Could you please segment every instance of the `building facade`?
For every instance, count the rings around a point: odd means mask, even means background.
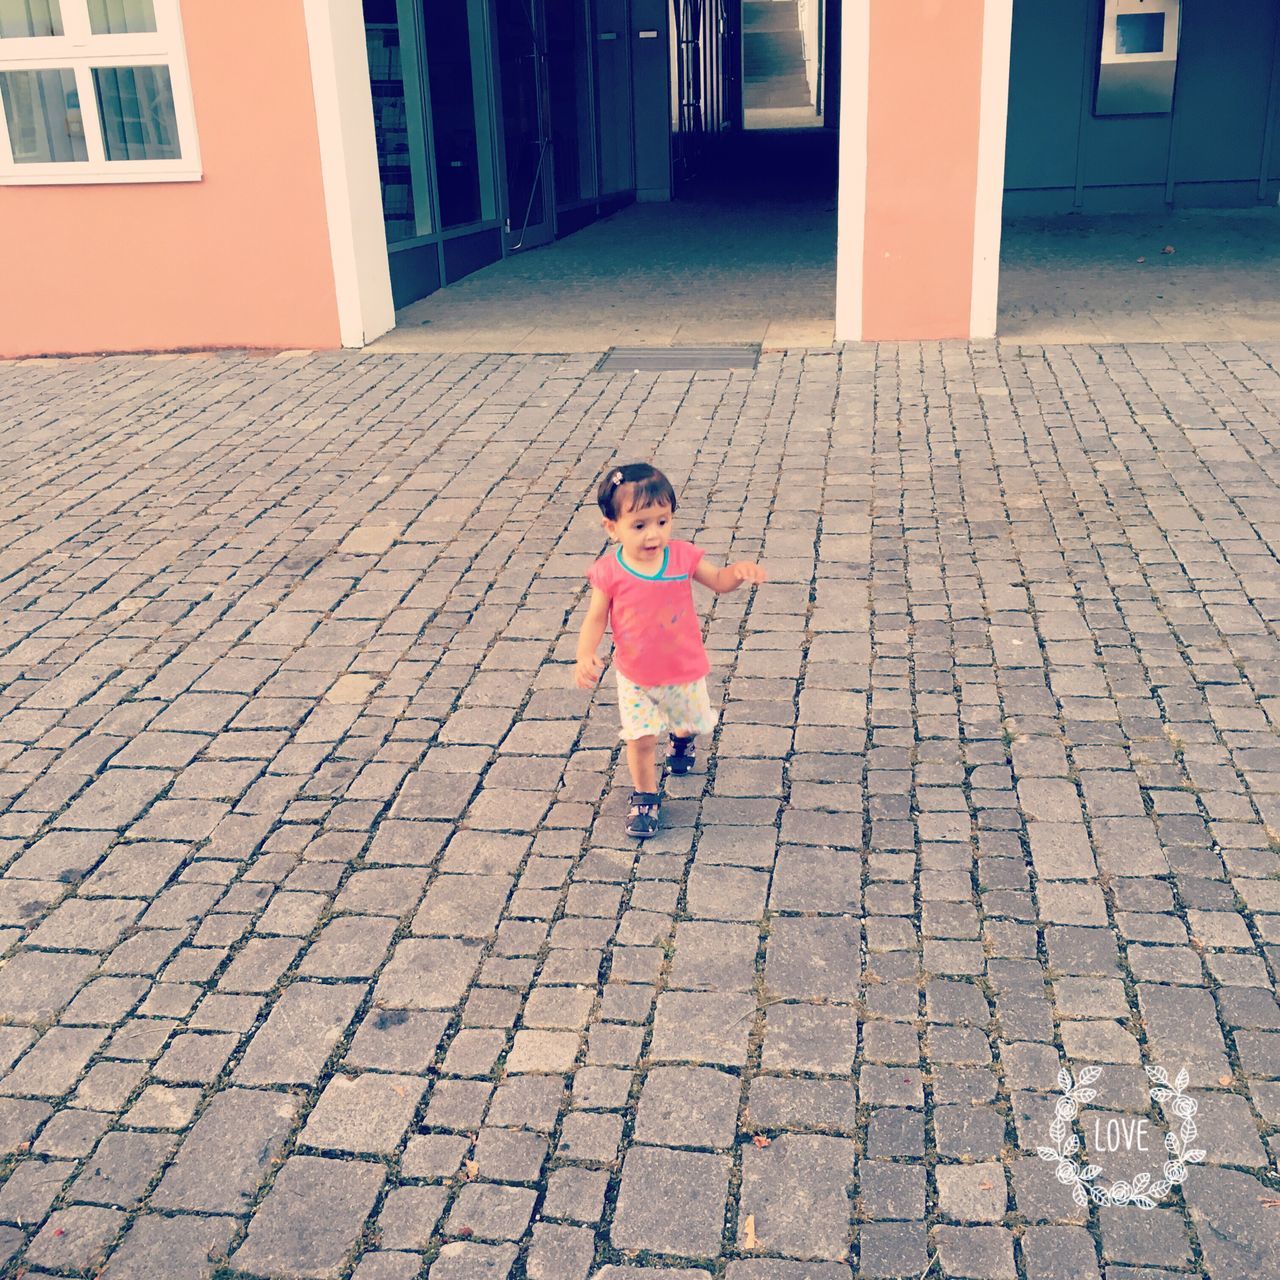
[[[744,126],[743,81],[756,95],[742,0],[176,0],[0,0],[1,355],[255,347],[358,347],[394,326],[395,309],[496,260],[568,234],[632,201],[663,201],[696,143]],[[800,7],[803,76],[824,127],[840,133],[835,327],[838,340],[987,337],[995,333],[1001,220],[1006,214],[1276,204],[1280,183],[1280,5],[1271,0],[806,0]]]

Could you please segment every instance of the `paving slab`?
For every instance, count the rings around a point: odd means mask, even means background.
[[[854,1275],[1253,1277],[1279,1271],[1270,1219],[1280,1108],[1280,750],[1280,347],[1256,337],[1153,343],[923,343],[765,350],[753,369],[596,372],[607,329],[589,351],[543,356],[443,350],[1,363],[0,367],[0,1125],[0,1267],[37,1274],[402,1277],[712,1275],[731,1280],[833,1280]],[[679,488],[678,529],[717,562],[761,558],[771,579],[754,590],[699,597],[720,721],[689,776],[664,779],[663,829],[643,847],[620,830],[628,791],[611,681],[581,692],[570,677],[587,567],[605,546],[592,491],[606,465],[652,456]],[[1162,1177],[1164,1131],[1193,1117],[1202,1161],[1151,1207],[1078,1205],[1046,1159],[1063,1067],[1092,1093],[1070,1125],[1081,1143],[1120,1175]],[[555,330],[533,317],[501,330],[532,347]],[[1153,1103],[1145,1068],[1159,1066],[1184,1085]],[[660,323],[669,343],[689,321],[679,308]],[[766,331],[744,311],[721,331]]]
[[[384,1167],[367,1162],[330,1160],[298,1155],[286,1162],[253,1221],[248,1237],[232,1257],[232,1265],[251,1274],[295,1276],[320,1280],[341,1275],[384,1181]]]

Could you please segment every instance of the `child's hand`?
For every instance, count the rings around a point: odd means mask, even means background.
[[[587,689],[593,688],[599,679],[605,668],[604,662],[598,655],[593,654],[587,659],[578,659],[575,671],[575,683],[578,688]]]
[[[748,561],[741,561],[728,566],[728,570],[736,583],[763,584],[766,580],[766,573],[764,568],[757,563]]]

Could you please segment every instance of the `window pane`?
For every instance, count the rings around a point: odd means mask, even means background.
[[[74,162],[87,160],[84,132],[74,74],[70,69],[48,69],[1,72],[0,77],[0,96],[7,121],[14,161],[20,163]]]
[[[60,36],[64,34],[58,0],[0,0],[0,37],[37,37]]]
[[[1157,12],[1149,13],[1131,13],[1118,15],[1116,19],[1116,53],[1122,55],[1162,53],[1164,44],[1165,14]]]
[[[153,0],[87,0],[92,33],[98,35],[157,31]]]
[[[407,100],[396,6],[386,0],[365,0],[366,39],[372,91],[376,142],[387,242],[393,244],[417,236],[419,232],[415,204],[409,135],[409,106]]]
[[[168,66],[141,66],[98,68],[93,70],[102,126],[105,156],[108,161],[178,159],[180,155],[176,117]]]

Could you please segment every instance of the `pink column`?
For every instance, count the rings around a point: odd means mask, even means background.
[[[844,339],[887,340],[961,339],[994,333],[1011,0],[855,0],[845,6],[841,128],[852,133],[842,138],[840,278],[837,336]]]

